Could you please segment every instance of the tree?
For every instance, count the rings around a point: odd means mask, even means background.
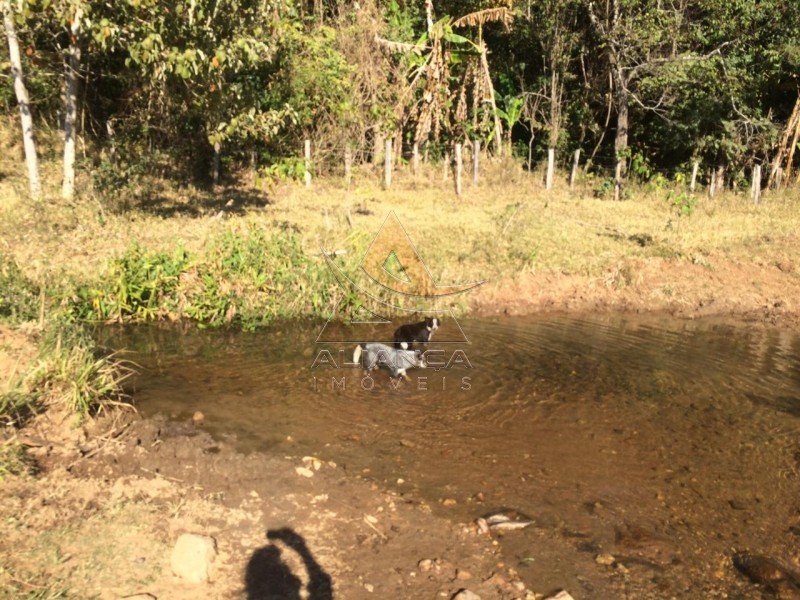
[[[636,104],[647,111],[665,112],[666,89],[669,85],[669,81],[657,79],[660,72],[668,65],[680,62],[699,60],[703,58],[685,49],[688,3],[683,0],[650,1],[632,0],[608,0],[602,9],[598,8],[592,0],[587,0],[586,5],[590,20],[603,50],[613,88],[612,94],[616,118],[616,130],[614,146],[616,160],[615,173],[615,199],[619,199],[623,179],[625,175],[630,122],[629,117],[631,104]],[[638,93],[645,78],[657,80],[660,85],[650,87],[649,91],[655,92],[655,99],[651,101]]]
[[[569,70],[579,36],[577,21],[579,5],[578,0],[536,0],[529,2],[525,14],[531,30],[530,34],[535,39],[541,51],[542,70],[538,89],[534,93],[542,95],[547,109],[540,114],[548,133],[548,159],[546,183],[546,189],[552,188],[556,150],[559,144],[562,125],[565,89],[567,80],[570,76]]]
[[[75,158],[77,99],[81,53],[79,41],[81,33],[81,22],[83,18],[83,6],[78,4],[69,20],[69,39],[68,58],[65,65],[65,102],[64,135],[63,172],[62,197],[66,199],[71,199],[74,193],[75,175]]]
[[[29,181],[31,198],[38,199],[41,195],[41,187],[35,141],[33,119],[31,113],[28,92],[25,84],[13,9],[9,0],[2,0],[3,14],[15,92],[20,113],[24,149]]]

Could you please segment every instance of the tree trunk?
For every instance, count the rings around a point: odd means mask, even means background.
[[[629,110],[628,98],[624,89],[617,89],[615,100],[617,115],[617,127],[615,139],[615,155],[617,163],[617,174],[619,178],[624,178],[626,174],[625,156],[628,146]]]
[[[372,156],[372,163],[375,168],[380,167],[383,156],[385,141],[385,137],[380,129],[380,125],[375,125],[374,128],[373,149]]]
[[[83,9],[79,6],[73,19],[70,31],[71,36],[69,50],[69,56],[65,72],[66,86],[64,136],[63,175],[62,198],[71,199],[74,194],[75,172],[74,166],[75,160],[77,97],[79,82],[79,75],[81,52],[78,40],[80,33],[80,22],[82,18]]]
[[[494,145],[496,153],[498,157],[502,157],[502,128],[497,110],[495,98],[495,92],[492,84],[487,55],[487,48],[485,43],[481,42],[481,52],[480,59],[484,77],[488,90],[488,98],[490,102],[494,123]]]
[[[388,190],[391,186],[392,180],[392,170],[393,164],[392,159],[393,143],[393,139],[387,138],[385,141],[384,164],[384,188]]]
[[[616,201],[620,199],[624,180],[626,175],[626,157],[628,146],[628,122],[629,110],[628,97],[624,87],[618,87],[615,96],[615,102],[617,110],[617,129],[615,139],[615,158],[616,160],[614,197]]]
[[[4,0],[2,5],[5,29],[9,48],[9,54],[16,98],[19,105],[22,131],[24,148],[30,188],[31,198],[38,199],[41,195],[41,188],[35,142],[32,116],[30,110],[30,102],[26,86],[25,86],[18,41],[14,20],[14,14],[9,0]]]

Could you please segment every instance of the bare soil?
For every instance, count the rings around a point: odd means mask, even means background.
[[[541,272],[520,274],[514,280],[486,284],[472,294],[473,309],[480,314],[499,313],[517,315],[548,311],[579,313],[613,311],[640,313],[666,313],[679,318],[728,317],[735,321],[797,328],[800,324],[800,265],[789,259],[779,260],[771,264],[735,262],[719,257],[711,256],[697,264],[652,258],[624,260],[600,277]]]
[[[493,534],[481,533],[474,523],[454,523],[418,498],[386,489],[366,473],[300,455],[277,457],[239,454],[228,443],[210,438],[201,423],[139,419],[132,411],[119,412],[78,426],[54,407],[13,436],[26,445],[40,467],[37,476],[6,478],[0,491],[0,597],[33,597],[118,598],[146,592],[160,599],[203,598],[449,598],[464,587],[484,598],[539,598],[554,592],[544,575],[540,581],[521,581]],[[545,311],[581,313],[603,311],[666,312],[682,318],[716,317],[790,328],[800,327],[800,278],[791,261],[770,265],[744,264],[712,259],[704,265],[655,260],[626,261],[601,278],[545,273],[522,274],[514,280],[488,284],[472,295],[473,310],[479,313],[521,314]],[[169,555],[178,536],[185,531],[214,536],[218,551],[210,583],[190,584],[172,574]],[[6,383],[35,355],[28,335],[0,327],[0,382]],[[623,576],[607,568],[609,597],[623,597]],[[569,590],[576,599],[593,597],[587,590]]]

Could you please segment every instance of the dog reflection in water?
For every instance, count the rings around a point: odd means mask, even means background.
[[[413,368],[426,368],[424,358],[416,351],[393,348],[385,344],[375,342],[358,344],[354,352],[353,362],[361,364],[364,369],[371,371],[381,368],[388,370],[392,378],[402,377],[409,381],[407,370]]]

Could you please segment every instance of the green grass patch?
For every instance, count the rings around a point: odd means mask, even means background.
[[[63,403],[71,410],[82,416],[96,415],[109,406],[125,404],[126,396],[123,385],[126,379],[134,373],[133,366],[116,354],[97,348],[86,326],[63,317],[56,317],[50,321],[42,337],[39,360],[26,378],[26,386],[39,392],[51,402]]]
[[[39,310],[40,296],[40,289],[24,275],[13,258],[0,253],[0,319],[14,323],[36,319]]]

